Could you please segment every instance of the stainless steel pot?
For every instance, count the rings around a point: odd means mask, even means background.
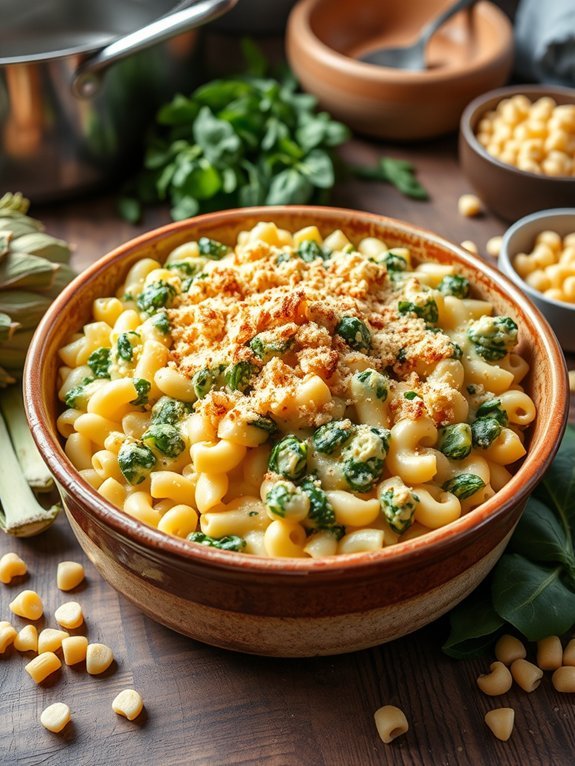
[[[179,90],[190,91],[196,80],[193,59],[196,37],[195,28],[221,15],[234,6],[238,0],[185,0],[174,7],[174,0],[0,0],[2,23],[0,27],[0,191],[21,191],[36,202],[66,196],[94,188],[121,172],[139,150],[145,128],[157,107]]]

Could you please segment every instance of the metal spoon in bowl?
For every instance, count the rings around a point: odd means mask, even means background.
[[[363,54],[359,59],[363,62],[380,66],[416,71],[426,70],[425,52],[428,42],[441,26],[457,13],[474,5],[478,0],[457,0],[452,6],[441,13],[424,27],[418,40],[410,46],[380,49]]]

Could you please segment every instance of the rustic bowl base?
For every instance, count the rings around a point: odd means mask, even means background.
[[[131,573],[99,548],[67,512],[72,529],[85,553],[105,580],[116,590],[152,619],[180,633],[207,644],[234,651],[273,657],[303,657],[326,656],[362,650],[394,640],[420,628],[443,615],[473,591],[486,576],[504,551],[512,532],[507,535],[492,551],[464,572],[443,585],[402,602],[366,612],[314,618],[264,617],[237,612],[221,610],[189,601],[170,593]]]

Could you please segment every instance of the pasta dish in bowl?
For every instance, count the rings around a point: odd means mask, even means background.
[[[310,654],[356,649],[403,634],[442,613],[471,589],[495,562],[519,516],[529,490],[551,458],[565,421],[565,373],[560,360],[551,372],[541,371],[558,352],[544,321],[499,274],[480,272],[474,259],[435,236],[400,223],[365,214],[321,208],[268,208],[213,214],[164,228],[120,248],[79,278],[50,325],[43,323],[43,344],[36,339],[31,358],[52,347],[49,369],[39,366],[56,396],[32,407],[30,417],[50,422],[49,439],[42,430],[38,444],[56,470],[74,532],[105,578],[160,621],[208,642],[259,653]],[[550,385],[561,389],[555,413],[540,408]],[[280,648],[280,625],[294,619],[291,648]],[[279,621],[262,644],[260,622]],[[27,386],[37,386],[32,360],[28,363]],[[542,439],[542,428],[556,432],[553,444]],[[404,607],[404,620],[391,619],[392,608]],[[339,633],[326,640],[325,619]],[[399,574],[417,568],[409,583]]]

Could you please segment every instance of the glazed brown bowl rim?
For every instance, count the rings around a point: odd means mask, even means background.
[[[511,280],[477,257],[430,231],[400,220],[365,212],[333,207],[287,206],[246,208],[215,212],[156,228],[122,244],[98,260],[71,282],[55,300],[44,316],[32,340],[24,371],[24,398],[31,431],[38,447],[57,481],[69,494],[78,498],[84,514],[88,512],[98,524],[108,528],[117,536],[126,538],[133,545],[146,549],[150,558],[157,558],[156,548],[182,561],[209,566],[212,572],[219,570],[250,572],[255,575],[267,573],[283,576],[330,576],[345,571],[347,576],[359,576],[371,567],[399,565],[408,558],[415,564],[419,559],[440,557],[457,540],[462,543],[500,515],[508,512],[527,496],[551,461],[559,445],[568,416],[567,373],[565,361],[556,338],[542,314]],[[359,219],[364,227],[388,226],[399,233],[418,236],[430,244],[434,244],[473,270],[483,271],[512,304],[528,317],[540,334],[550,361],[550,371],[556,402],[564,407],[560,417],[542,408],[538,416],[547,422],[547,438],[538,453],[529,451],[522,465],[507,484],[485,503],[450,524],[421,536],[374,552],[342,555],[323,559],[269,558],[219,550],[167,535],[134,519],[108,502],[80,476],[65,457],[58,435],[43,402],[44,356],[50,350],[48,340],[65,316],[67,300],[104,272],[110,264],[134,252],[147,248],[177,232],[238,223],[243,218],[270,220],[291,214],[314,221],[328,220],[332,226],[334,216],[341,221]]]
[[[489,58],[479,60],[473,64],[457,70],[449,68],[441,68],[419,72],[379,66],[358,60],[340,53],[329,46],[313,32],[310,20],[311,15],[317,6],[327,0],[300,0],[291,13],[288,26],[288,37],[299,39],[298,47],[307,50],[309,55],[315,48],[315,56],[323,65],[336,70],[341,74],[368,80],[373,83],[422,84],[428,85],[462,81],[480,72],[507,54],[513,41],[512,28],[507,16],[490,0],[484,0],[482,11],[496,19],[501,28],[497,46]]]
[[[542,184],[575,185],[575,176],[553,176],[525,171],[502,161],[488,153],[485,147],[480,144],[472,127],[479,113],[484,113],[490,108],[485,105],[492,101],[497,101],[515,95],[523,95],[536,94],[541,96],[548,95],[552,97],[555,94],[569,96],[575,105],[575,89],[566,86],[538,84],[531,84],[527,85],[513,85],[491,90],[478,96],[468,104],[462,114],[460,122],[460,131],[468,146],[477,154],[495,167],[517,177],[518,180],[529,178],[537,181]]]

